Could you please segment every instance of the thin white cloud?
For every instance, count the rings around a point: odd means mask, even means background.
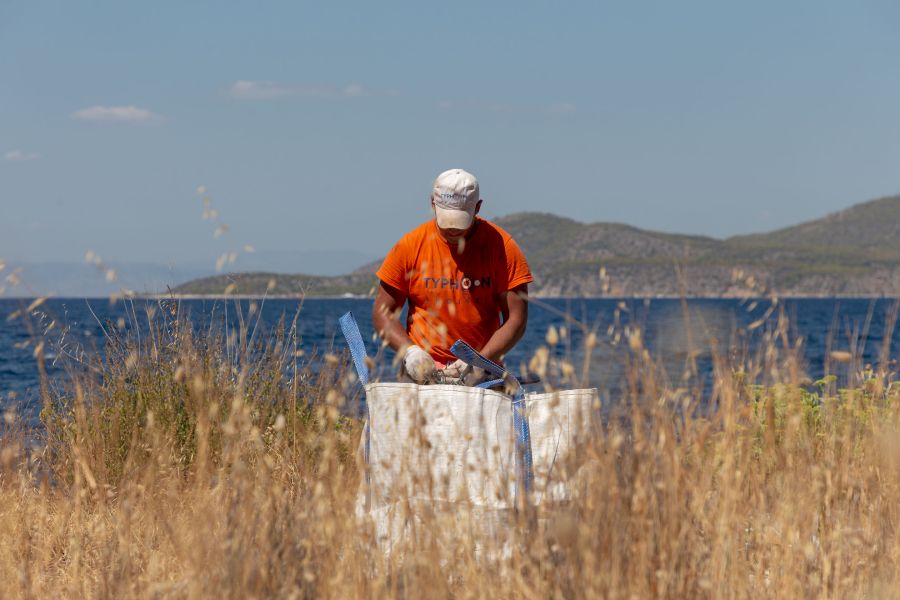
[[[235,98],[245,100],[262,100],[285,97],[347,98],[382,95],[395,95],[395,92],[373,90],[357,83],[351,83],[342,87],[331,85],[294,85],[262,80],[241,80],[234,83],[228,90],[228,94]]]
[[[353,83],[346,86],[342,90],[344,95],[350,97],[369,95],[368,90],[362,85]]]
[[[229,95],[236,98],[245,99],[268,99],[288,95],[291,91],[286,87],[271,81],[253,81],[241,80],[233,84],[229,90]]]
[[[162,117],[146,109],[131,105],[127,106],[104,106],[98,105],[76,111],[71,115],[77,119],[86,121],[107,122],[115,122],[148,123],[161,121]]]
[[[570,114],[576,111],[575,104],[568,102],[555,103],[550,105],[524,105],[472,100],[458,101],[445,99],[437,102],[437,107],[442,110],[472,110],[502,113],[531,113]]]
[[[576,112],[576,108],[575,104],[568,102],[563,102],[554,104],[549,107],[549,112],[559,114],[564,114]]]
[[[17,162],[37,160],[41,156],[35,152],[29,152],[16,149],[7,152],[3,155],[3,159],[7,161],[13,161]]]

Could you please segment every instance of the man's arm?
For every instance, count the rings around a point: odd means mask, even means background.
[[[372,319],[376,331],[397,353],[412,343],[399,319],[402,308],[407,300],[403,292],[380,281],[373,307]]]
[[[486,358],[498,362],[521,338],[526,330],[528,309],[527,298],[527,283],[504,293],[500,295],[501,312],[504,318],[504,324],[497,330],[480,351]]]

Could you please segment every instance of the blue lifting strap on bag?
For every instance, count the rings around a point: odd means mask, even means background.
[[[358,377],[363,387],[369,383],[369,371],[367,363],[367,355],[364,342],[358,325],[352,313],[348,311],[339,318],[339,324],[349,348]],[[368,413],[368,408],[365,402],[365,392],[361,397],[361,408],[360,412],[365,414],[366,422],[363,433],[364,437],[364,460],[367,467],[369,463],[370,447],[370,435]],[[370,489],[370,473],[366,467],[366,489]],[[370,507],[370,496],[367,491],[366,498],[366,509]]]
[[[348,312],[339,318],[339,322],[342,332],[349,347],[353,362],[360,381],[364,386],[369,382],[369,371],[366,362],[367,356],[364,342],[356,320],[351,312]]]

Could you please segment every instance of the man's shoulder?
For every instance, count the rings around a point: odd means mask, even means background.
[[[429,221],[417,226],[400,237],[389,252],[384,258],[381,265],[376,274],[383,282],[399,288],[404,280],[406,271],[412,267],[423,246],[427,241],[429,236]]]
[[[500,226],[486,219],[479,218],[481,222],[481,224],[484,228],[486,236],[490,237],[505,244],[513,240],[513,236]]]
[[[426,221],[403,234],[394,245],[395,250],[405,251],[414,248],[420,247],[429,237],[431,228],[430,223]]]
[[[418,225],[401,236],[400,241],[422,240],[428,237],[431,232],[432,226],[432,222],[429,220]]]

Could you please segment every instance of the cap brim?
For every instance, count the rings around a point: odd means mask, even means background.
[[[472,224],[474,217],[474,211],[470,212],[463,210],[459,210],[445,209],[435,205],[435,215],[438,226],[442,229],[457,229],[461,230],[468,229]]]

